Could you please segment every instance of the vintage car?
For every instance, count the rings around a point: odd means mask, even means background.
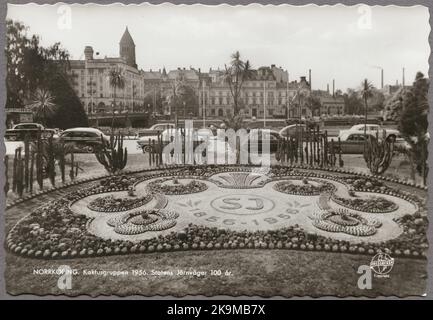
[[[95,148],[102,145],[103,143],[108,144],[109,142],[109,137],[107,136],[101,131],[99,129],[86,127],[80,127],[68,129],[62,132],[57,140],[64,143],[70,143],[74,145],[77,149],[79,151],[94,152]]]

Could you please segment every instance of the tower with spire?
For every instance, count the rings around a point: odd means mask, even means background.
[[[119,51],[120,57],[124,58],[125,59],[127,64],[132,67],[137,68],[135,53],[135,44],[128,30],[127,26],[126,29],[119,43]]]

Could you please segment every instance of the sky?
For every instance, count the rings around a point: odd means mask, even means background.
[[[406,84],[411,84],[418,70],[428,75],[428,60],[430,49],[428,38],[430,30],[428,8],[421,6],[404,7],[390,6],[321,6],[257,5],[240,6],[220,5],[216,6],[194,5],[151,4],[133,5],[114,4],[110,5],[67,5],[66,4],[44,5],[33,4],[17,5],[8,4],[7,18],[21,21],[29,27],[28,33],[40,35],[43,46],[59,41],[68,50],[72,59],[84,59],[84,47],[89,45],[102,56],[114,57],[119,55],[118,43],[127,25],[135,43],[138,68],[145,70],[172,69],[190,66],[203,71],[220,68],[230,61],[230,55],[238,49],[244,60],[249,60],[254,68],[274,64],[288,70],[290,81],[308,75],[308,69],[312,70],[312,88],[325,90],[335,80],[336,89],[358,88],[365,77],[380,89],[382,67],[384,71],[384,84],[401,83],[403,66],[405,70]]]

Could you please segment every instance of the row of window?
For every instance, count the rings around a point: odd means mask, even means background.
[[[210,108],[212,109],[207,110],[206,114],[212,116],[224,116],[232,114],[230,109],[214,108]],[[254,116],[262,116],[264,115],[264,111],[253,108],[248,112],[244,111],[244,114]],[[266,110],[267,116],[272,116],[278,113],[279,112],[274,112],[277,110],[272,109],[268,109]]]

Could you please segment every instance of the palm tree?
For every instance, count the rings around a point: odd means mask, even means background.
[[[233,98],[234,108],[234,116],[238,115],[239,111],[239,106],[240,102],[241,92],[244,81],[250,78],[252,74],[251,64],[248,60],[245,62],[241,60],[239,51],[237,51],[231,55],[231,61],[229,66],[225,65],[224,81],[229,85],[230,91]]]
[[[125,78],[124,78],[122,70],[114,68],[109,71],[109,84],[113,89],[113,101],[112,116],[113,114],[112,121],[112,131],[114,127],[115,108],[116,106],[116,90],[117,88],[122,89],[124,89],[125,85]]]
[[[368,99],[373,96],[373,90],[374,88],[372,84],[371,84],[366,78],[362,84],[361,96],[364,101],[365,116],[364,119],[364,136],[366,136],[367,122],[368,103]]]
[[[56,106],[54,102],[55,97],[51,95],[51,92],[45,89],[38,88],[33,96],[33,101],[26,107],[35,112],[35,117],[42,120],[42,124],[46,127],[47,125],[47,119],[52,116],[55,112]]]

